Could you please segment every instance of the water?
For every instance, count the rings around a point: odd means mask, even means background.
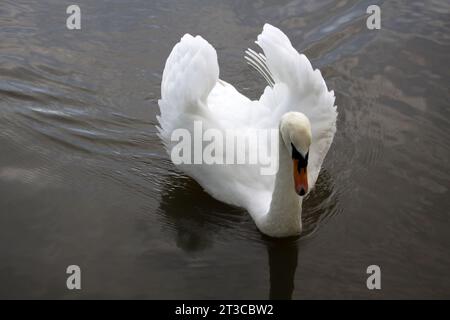
[[[450,112],[449,103],[450,6],[446,0],[422,1],[243,1],[76,1],[82,11],[82,31],[66,30],[66,2],[52,1],[3,0],[0,11],[0,298],[343,298],[450,298],[449,167]],[[246,212],[214,200],[193,181],[176,170],[161,146],[155,127],[162,69],[170,50],[184,33],[201,34],[217,48],[222,78],[253,99],[262,93],[264,81],[244,63],[243,51],[252,44],[266,21],[284,29],[297,49],[304,52],[322,72],[329,87],[336,92],[339,113],[338,130],[316,188],[304,205],[305,236],[277,241],[261,235]],[[66,266],[77,263],[82,268],[82,291],[66,290]],[[382,291],[369,291],[366,287],[366,268],[373,263],[382,267]],[[367,30],[365,11],[369,4],[381,5],[382,26],[380,31]]]

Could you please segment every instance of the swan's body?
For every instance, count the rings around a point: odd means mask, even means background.
[[[298,187],[297,177],[293,178],[293,151],[301,158],[306,156],[307,184],[304,190],[300,191],[302,195],[315,184],[324,158],[332,142],[336,129],[335,125],[337,114],[334,104],[334,93],[328,90],[319,70],[313,70],[309,60],[294,49],[286,35],[273,26],[266,24],[263,31],[258,37],[257,44],[263,49],[265,56],[249,51],[247,59],[256,67],[269,83],[258,101],[252,101],[238,92],[233,86],[219,79],[219,70],[216,51],[209,43],[199,36],[193,37],[188,34],[174,47],[166,62],[161,87],[159,134],[169,152],[178,142],[170,140],[174,129],[184,128],[192,132],[194,127],[194,121],[201,120],[204,129],[213,128],[224,131],[228,129],[279,129],[278,157],[279,161],[278,172],[274,175],[261,175],[261,166],[256,164],[227,165],[219,164],[183,164],[178,167],[198,181],[207,192],[221,201],[247,209],[259,229],[267,235],[277,237],[296,235],[302,231],[301,216],[302,197],[297,194],[302,187]],[[256,150],[253,145],[246,148],[247,156]]]

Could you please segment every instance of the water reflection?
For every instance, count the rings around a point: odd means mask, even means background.
[[[177,246],[185,251],[190,252],[203,250],[211,245],[214,236],[220,229],[227,228],[231,228],[246,219],[245,212],[243,209],[232,207],[215,199],[202,190],[202,188],[192,179],[183,176],[175,175],[168,176],[162,189],[159,210],[165,217],[167,221],[166,225],[175,231],[175,239]]]
[[[174,238],[177,246],[186,252],[196,252],[205,250],[212,247],[217,236],[223,229],[227,229],[227,236],[245,237],[263,244],[267,250],[270,281],[270,291],[268,297],[272,299],[291,299],[294,291],[295,275],[298,262],[299,243],[307,237],[311,236],[324,220],[336,211],[337,195],[333,190],[333,182],[328,172],[324,169],[320,175],[314,190],[304,202],[302,218],[304,231],[300,237],[292,237],[281,239],[271,238],[260,233],[256,229],[249,215],[245,210],[231,206],[216,200],[208,194],[192,179],[179,175],[168,175],[163,186],[159,210],[166,220],[165,224],[174,234]]]
[[[268,253],[270,274],[270,288],[269,299],[291,299],[294,288],[295,273],[297,268],[298,252],[298,238],[288,238],[284,239],[272,239],[266,243]]]

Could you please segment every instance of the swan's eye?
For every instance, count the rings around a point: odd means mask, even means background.
[[[308,161],[309,152],[306,153],[305,157],[302,156],[300,152],[298,152],[298,151],[292,143],[291,142],[292,150],[292,159],[298,160],[298,170],[300,171],[301,168],[305,168],[307,167]]]

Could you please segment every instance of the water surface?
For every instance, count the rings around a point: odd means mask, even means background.
[[[71,31],[66,29],[66,2],[56,1],[3,0],[0,9],[0,298],[295,298],[450,298],[449,140],[450,136],[449,82],[450,78],[450,6],[448,1],[250,1],[98,1],[76,0],[82,11],[82,31]],[[222,78],[253,99],[260,96],[265,81],[244,63],[243,50],[252,46],[265,21],[279,27],[289,36],[295,48],[309,56],[314,67],[320,67],[330,89],[335,90],[338,109],[338,130],[317,185],[304,204],[305,236],[277,241],[260,235],[246,211],[215,201],[192,180],[174,168],[157,137],[155,127],[162,69],[171,49],[184,33],[200,34],[217,48]],[[67,291],[65,268],[74,263],[82,268],[82,291]],[[382,269],[382,291],[369,291],[366,287],[366,268],[375,263]],[[383,13],[381,30],[366,29],[366,9],[370,4],[379,4]]]

